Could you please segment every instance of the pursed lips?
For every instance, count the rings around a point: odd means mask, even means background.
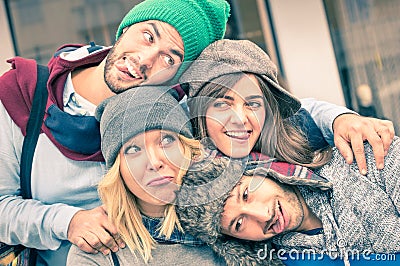
[[[146,186],[152,187],[153,186],[158,186],[167,184],[172,182],[175,179],[171,176],[161,176],[153,178],[148,182],[147,182]]]

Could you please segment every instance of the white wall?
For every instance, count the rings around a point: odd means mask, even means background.
[[[312,97],[317,99],[331,102],[340,105],[345,105],[344,99],[330,35],[322,0],[270,0],[272,15],[275,26],[281,58],[282,63],[291,92],[300,98]]]
[[[9,27],[7,19],[6,11],[5,10],[4,2],[3,0],[0,4],[0,75],[4,73],[6,70],[10,69],[10,65],[6,62],[6,60],[14,56],[15,56]]]

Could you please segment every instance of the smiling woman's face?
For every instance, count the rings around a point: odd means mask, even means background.
[[[153,205],[162,206],[175,201],[175,193],[178,189],[176,182],[180,169],[187,165],[183,150],[183,146],[177,134],[172,132],[159,130],[151,130],[134,137],[124,144],[120,151],[121,161],[120,172],[127,187],[136,197],[139,205]]]
[[[255,145],[261,133],[266,117],[266,109],[263,94],[260,88],[257,80],[254,75],[247,75],[242,78],[222,97],[217,99],[210,104],[206,112],[206,124],[208,135],[213,141],[217,148],[224,154],[233,158],[241,158],[248,155]]]

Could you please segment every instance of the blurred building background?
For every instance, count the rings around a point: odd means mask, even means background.
[[[230,0],[232,9],[225,38],[238,39],[250,39],[268,52],[274,62],[278,65],[282,81],[291,92],[301,98],[310,97],[346,106],[362,114],[392,120],[399,135],[400,108],[400,0]],[[5,60],[16,55],[35,59],[40,63],[45,64],[60,45],[67,43],[88,43],[94,40],[97,44],[110,45],[114,43],[116,30],[121,19],[139,0],[68,0],[3,0],[0,6],[0,74],[5,72],[9,67]]]

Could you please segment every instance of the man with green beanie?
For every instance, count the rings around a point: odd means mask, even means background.
[[[17,57],[9,60],[12,68],[0,77],[0,122],[4,133],[0,137],[0,153],[5,155],[0,160],[1,175],[0,181],[0,242],[13,245],[20,244],[37,249],[36,265],[65,265],[67,253],[72,242],[85,252],[106,254],[124,246],[114,225],[109,222],[97,194],[97,184],[104,174],[105,166],[100,147],[100,136],[98,123],[94,117],[95,108],[100,102],[113,95],[144,84],[174,84],[180,74],[184,69],[182,63],[194,60],[206,46],[216,40],[223,38],[230,11],[230,7],[226,0],[145,0],[131,9],[123,19],[116,34],[116,42],[113,47],[70,45],[62,46],[48,64],[50,74],[47,86],[49,95],[44,120],[33,160],[32,183],[32,200],[21,199],[19,167],[21,155],[21,150],[36,83],[37,63],[33,60]]]

